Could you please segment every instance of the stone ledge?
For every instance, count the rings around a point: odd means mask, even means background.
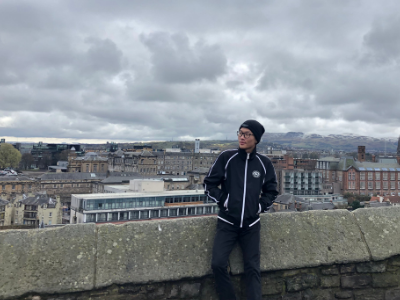
[[[400,254],[400,207],[387,207],[389,208],[359,209],[354,211],[354,215],[365,238],[365,240],[369,248],[373,260],[381,260]]]
[[[349,211],[345,210],[335,210],[333,211],[312,211],[300,213],[283,213],[265,214],[261,216],[261,271],[265,271],[287,269],[292,269],[330,264],[368,261],[370,258],[368,250],[355,219]],[[231,269],[234,274],[238,274],[243,272],[243,267],[240,248],[236,247],[231,257]]]
[[[200,278],[211,275],[210,263],[217,218],[213,216],[204,217],[131,222],[120,225],[105,224],[97,226],[93,224],[70,225],[60,228],[41,230],[0,230],[0,299],[7,299],[33,292],[44,293],[66,293],[89,290],[119,284],[144,284],[150,282],[161,282]],[[351,213],[345,210],[265,214],[261,215],[261,272],[267,272],[283,270],[288,273],[298,274],[298,269],[322,266],[322,275],[339,275],[351,276],[372,273],[372,288],[395,285],[396,281],[378,274],[395,271],[400,264],[400,259],[395,257],[384,263],[357,264],[371,260],[368,249],[372,255],[373,260],[387,259],[400,253],[400,234],[396,229],[400,223],[400,208],[383,208],[379,209],[361,209]],[[231,271],[235,274],[242,274],[242,262],[239,248],[235,249],[230,258]],[[336,286],[338,280],[334,279],[321,279],[325,288]],[[347,279],[342,279],[341,285],[351,284]],[[327,266],[338,265],[332,269]]]
[[[64,293],[78,291],[90,290],[94,288],[94,274],[96,250],[96,224],[81,224],[43,230],[12,230],[0,231],[0,299],[21,295],[32,292],[45,293]]]

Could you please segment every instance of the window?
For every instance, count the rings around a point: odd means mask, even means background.
[[[31,189],[32,187],[32,185],[30,183],[28,186],[28,189]]]
[[[355,187],[355,182],[354,181],[350,181],[349,183],[348,181],[348,189],[354,189]]]
[[[388,180],[388,173],[387,172],[383,172],[383,180]]]
[[[86,172],[89,172],[89,165],[87,163],[86,168]]]
[[[93,165],[93,172],[97,172],[97,165]]]
[[[392,172],[390,174],[390,180],[395,180],[395,174],[396,173]]]
[[[374,182],[370,181],[368,183],[368,189],[373,189],[373,183]]]
[[[380,173],[378,172],[375,173],[375,178],[376,180],[380,180]]]
[[[360,172],[360,180],[365,180],[365,172]]]
[[[52,217],[52,212],[49,212],[49,217]]]
[[[368,172],[368,180],[373,180],[373,172]]]
[[[375,181],[375,189],[380,190],[381,189],[380,182],[381,181],[377,181],[376,183]]]
[[[366,182],[362,181],[360,183],[360,189],[365,189],[365,183]]]
[[[12,190],[15,190],[15,184],[12,185]]]
[[[390,187],[391,189],[395,189],[395,182],[390,182]]]
[[[388,189],[388,183],[389,182],[385,181],[383,183],[383,189]]]

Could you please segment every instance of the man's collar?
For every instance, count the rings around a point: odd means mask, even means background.
[[[247,153],[244,149],[240,149],[239,147],[238,151],[239,153],[239,157],[243,159],[244,160],[248,159],[247,158]],[[255,147],[251,153],[250,152],[250,156],[249,159],[252,160],[255,156],[257,150],[256,147]]]

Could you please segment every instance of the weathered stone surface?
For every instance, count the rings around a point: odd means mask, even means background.
[[[115,283],[119,284],[130,283],[145,283],[149,281],[165,281],[178,280],[182,278],[200,277],[211,273],[211,255],[216,226],[216,217],[203,217],[199,218],[174,219],[154,221],[128,222],[122,225],[105,224],[98,227],[98,250],[96,274],[96,287],[102,287]]]
[[[343,274],[349,273],[353,273],[357,270],[356,269],[354,264],[348,264],[340,266],[340,273]]]
[[[397,257],[393,257],[390,261],[390,265],[397,267],[400,266],[400,256],[395,256]]]
[[[269,295],[280,294],[284,292],[285,290],[285,282],[283,278],[278,277],[266,276],[262,276],[261,280],[262,288],[262,295]]]
[[[318,285],[318,276],[314,274],[302,274],[294,277],[288,278],[287,279],[287,291],[290,292],[294,292],[304,290],[308,288],[312,288]]]
[[[353,275],[351,276],[342,276],[341,279],[341,287],[344,288],[349,288],[354,289],[365,288],[371,285],[371,280],[372,282],[371,276],[365,275]]]
[[[337,263],[360,262],[369,260],[369,254],[366,246],[362,238],[361,233],[354,217],[346,210],[336,210],[334,211],[313,211],[298,213],[285,213],[263,214],[261,218],[261,271],[277,270],[282,269],[291,269],[324,265],[328,265]],[[231,269],[234,274],[241,273],[243,269],[240,256],[240,251],[236,251],[231,257]]]
[[[352,291],[340,291],[335,293],[335,298],[340,299],[351,299],[353,298],[353,294]]]
[[[200,294],[200,290],[201,284],[199,283],[184,283],[186,284],[182,284],[181,289],[180,298],[182,299],[186,299],[192,297],[198,296]]]
[[[387,207],[389,208],[360,209],[354,210],[354,215],[356,218],[364,235],[367,244],[369,248],[373,259],[376,260],[382,260],[392,256],[400,254],[400,237],[399,233],[400,227],[400,207]]]
[[[329,266],[331,267],[326,267],[322,268],[321,273],[324,275],[338,275],[339,273],[338,267],[336,266]]]
[[[70,225],[59,228],[36,230],[12,230],[0,231],[0,275],[0,297],[8,297],[21,295],[28,292],[47,293],[63,293],[76,291],[91,290],[94,286],[94,278],[96,247],[96,225],[92,224]]]
[[[373,290],[367,289],[365,290],[358,290],[354,291],[354,299],[357,300],[384,300],[384,291],[380,290]]]
[[[381,273],[386,271],[386,263],[384,262],[365,262],[367,263],[363,263],[357,264],[356,269],[358,273]]]
[[[394,289],[386,291],[385,296],[385,300],[399,300],[400,298],[400,289]]]
[[[334,298],[333,293],[329,290],[307,290],[303,292],[303,296],[302,299],[305,300],[333,300]]]
[[[321,278],[321,287],[326,288],[339,287],[340,285],[340,276],[324,276],[322,277]]]
[[[373,274],[372,277],[372,283],[373,287],[378,288],[395,287],[399,286],[400,282],[400,277],[398,274],[388,273],[382,273],[378,274]]]

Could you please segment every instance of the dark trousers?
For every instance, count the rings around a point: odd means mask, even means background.
[[[233,286],[227,270],[229,256],[237,241],[242,249],[243,256],[245,277],[246,277],[246,294],[248,300],[261,300],[260,256],[260,222],[258,222],[251,227],[247,228],[240,228],[229,224],[218,219],[217,230],[214,243],[212,259],[212,268],[215,278],[217,292],[221,300],[236,300]]]

